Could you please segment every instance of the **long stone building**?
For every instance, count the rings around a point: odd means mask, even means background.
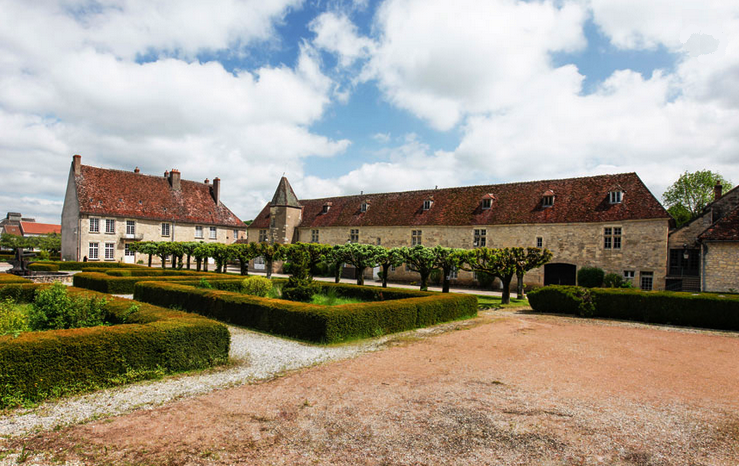
[[[204,183],[182,180],[180,171],[173,169],[160,176],[142,175],[138,168],[130,172],[82,165],[80,155],[75,155],[70,169],[62,215],[62,259],[67,260],[116,261],[134,263],[141,259],[130,247],[133,241],[194,241],[230,243],[246,236],[246,225],[220,201],[220,178],[214,178],[212,185],[207,179]]]
[[[670,216],[635,173],[589,177],[390,193],[369,194],[305,200],[299,200],[286,178],[281,179],[272,201],[265,207],[249,227],[249,241],[281,243],[310,242],[333,244],[356,242],[394,247],[421,244],[429,246],[439,245],[458,248],[491,247],[541,247],[550,249],[554,256],[552,262],[526,275],[526,282],[531,285],[575,284],[577,270],[586,266],[600,267],[608,273],[618,273],[641,289],[663,289],[665,284]],[[409,281],[418,279],[418,274],[406,267],[399,267],[390,273],[389,279]],[[472,284],[477,278],[470,273],[459,271],[454,276],[458,284]],[[263,269],[264,265],[258,260],[251,264],[253,270]]]

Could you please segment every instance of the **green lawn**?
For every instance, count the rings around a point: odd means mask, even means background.
[[[487,308],[510,308],[515,307],[528,306],[529,304],[527,299],[518,299],[511,296],[510,304],[504,305],[501,304],[501,298],[496,296],[476,295],[478,299],[478,307],[482,309]]]

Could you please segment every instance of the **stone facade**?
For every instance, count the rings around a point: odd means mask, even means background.
[[[703,291],[712,292],[726,292],[739,293],[739,242],[712,242],[705,242],[706,248],[704,252],[703,279]]]

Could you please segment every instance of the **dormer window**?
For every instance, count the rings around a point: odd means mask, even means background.
[[[609,203],[612,204],[618,204],[622,202],[623,198],[623,191],[619,190],[613,190],[609,192]]]
[[[483,197],[481,201],[481,207],[483,210],[487,210],[491,209],[493,201],[495,200],[495,196],[493,194],[489,193],[484,196]]]
[[[332,204],[330,201],[322,206],[322,212],[320,213],[324,214],[328,213]]]
[[[554,204],[554,199],[555,197],[553,191],[549,190],[543,194],[542,201],[542,206],[546,208],[548,207],[552,207]]]
[[[360,207],[360,210],[362,213],[367,212],[367,211],[369,207],[369,203],[367,202],[363,202]]]
[[[425,211],[430,209],[433,203],[433,201],[431,200],[424,200],[423,205],[423,210]]]

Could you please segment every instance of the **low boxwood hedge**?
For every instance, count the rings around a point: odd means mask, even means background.
[[[27,401],[37,401],[53,396],[121,383],[134,377],[144,378],[156,373],[201,369],[225,362],[228,357],[230,338],[228,330],[223,324],[193,314],[174,311],[149,304],[135,302],[85,290],[70,288],[70,292],[78,292],[107,299],[107,310],[120,325],[104,326],[78,329],[23,333],[18,338],[0,335],[0,409]],[[30,291],[47,285],[33,284],[29,285],[8,285],[1,292],[10,287],[24,287]],[[136,304],[140,309],[131,315],[131,304]]]
[[[76,271],[85,270],[89,268],[99,268],[103,269],[136,268],[140,269],[149,268],[142,265],[130,264],[118,262],[91,261],[87,262],[67,261],[45,261],[46,264],[54,264],[59,266],[59,270],[64,271]]]
[[[224,321],[275,334],[318,343],[331,343],[392,333],[435,324],[451,320],[475,316],[477,312],[477,297],[470,295],[427,293],[404,290],[391,290],[367,287],[321,283],[324,287],[335,287],[345,296],[368,296],[371,302],[335,306],[331,307],[259,297],[217,289],[224,286],[233,287],[235,282],[215,281],[210,282],[215,289],[194,288],[195,281],[164,282],[144,281],[137,283],[134,289],[134,296],[137,300],[168,307],[172,306]]]
[[[32,283],[32,281],[23,277],[8,273],[0,273],[0,286],[10,283]]]
[[[708,293],[669,292],[665,291],[651,292],[629,289],[595,288],[587,289],[570,286],[547,286],[530,292],[528,296],[531,307],[538,312],[583,315],[583,309],[589,308],[582,303],[591,303],[590,310],[593,316],[646,322],[727,330],[739,330],[739,296]]]
[[[0,262],[12,260],[16,257],[12,254],[0,254]]]
[[[42,262],[37,262],[29,265],[28,269],[32,271],[59,271],[59,265],[54,263]]]
[[[153,280],[162,281],[173,281],[192,280],[200,275],[191,275],[162,276],[152,275],[124,276],[114,276],[108,273],[96,272],[84,272],[73,275],[73,286],[92,290],[104,293],[117,294],[132,294],[134,291],[134,285],[141,281],[149,281]],[[236,281],[240,284],[241,279],[237,276],[220,274],[205,275],[207,280],[220,280],[229,279]]]

